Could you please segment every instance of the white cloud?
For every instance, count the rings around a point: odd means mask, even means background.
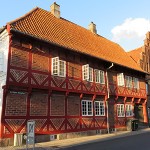
[[[113,36],[112,40],[116,42],[122,46],[126,49],[132,49],[137,48],[137,45],[141,44],[141,42],[142,44],[145,37],[146,32],[147,33],[150,28],[150,21],[148,19],[142,18],[129,18],[127,19],[120,25],[114,27],[111,31],[111,32],[113,35]],[[129,44],[130,42],[130,46]]]

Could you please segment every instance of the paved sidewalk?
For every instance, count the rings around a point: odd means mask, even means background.
[[[75,145],[80,145],[88,143],[92,143],[98,141],[104,141],[113,139],[122,137],[136,135],[146,132],[150,132],[150,128],[145,128],[147,129],[143,129],[135,131],[122,131],[109,134],[105,134],[90,136],[83,137],[77,138],[68,139],[62,140],[58,140],[46,142],[40,143],[36,143],[35,148],[35,150],[57,150],[61,148],[67,147],[71,147]],[[21,147],[12,147],[14,146],[9,147],[5,147],[1,148],[0,146],[0,150],[26,150],[26,146],[25,145]],[[30,148],[27,149],[30,150],[32,149],[30,145]]]

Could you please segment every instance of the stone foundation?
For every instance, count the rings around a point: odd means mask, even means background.
[[[0,147],[11,146],[14,144],[14,139],[12,138],[7,138],[5,139],[0,139]]]
[[[46,142],[56,140],[61,140],[73,138],[77,138],[81,137],[90,136],[101,134],[107,134],[107,132],[108,134],[107,129],[102,129],[100,130],[92,130],[79,132],[65,133],[60,134],[48,135],[36,135],[35,138],[35,143]],[[12,137],[11,139],[9,138],[5,139],[1,139],[0,142],[0,147],[8,146],[12,146],[14,144],[14,140]],[[122,131],[126,131],[127,130],[126,127],[122,127],[120,128],[116,128],[110,129],[109,133],[110,132],[110,133]],[[26,142],[23,138],[22,144],[26,144]]]
[[[61,134],[57,134],[57,140],[61,140],[65,139],[74,138],[82,137],[95,135],[100,134],[106,134],[107,133],[107,129],[104,129],[100,130],[92,130],[79,132],[65,133]]]

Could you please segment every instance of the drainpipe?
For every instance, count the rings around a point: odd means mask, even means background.
[[[112,68],[114,65],[112,62],[111,66],[106,69],[106,80],[107,86],[106,84],[107,92],[107,98],[106,103],[107,117],[107,127],[108,135],[110,133],[109,130],[109,116],[108,111],[109,107],[108,104],[108,100],[110,96],[109,84],[108,75],[108,70]]]

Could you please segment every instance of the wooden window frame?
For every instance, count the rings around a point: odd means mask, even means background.
[[[133,78],[133,85],[134,89],[139,89],[139,79],[134,77]]]
[[[117,76],[117,80],[118,86],[124,86],[125,84],[124,78],[124,74],[122,73],[118,73]]]
[[[96,69],[94,70],[95,76],[95,83],[105,84],[105,80],[104,71]]]
[[[93,68],[89,67],[89,64],[85,64],[87,65],[83,65],[82,68],[82,79],[90,82],[93,82]]]
[[[90,100],[82,100],[81,103],[82,112],[82,116],[93,116],[93,102]],[[89,109],[89,103],[91,105]]]
[[[126,109],[125,107],[126,112],[124,113],[126,113],[126,117],[130,117],[134,116],[133,109],[133,108],[132,104],[127,104],[125,105]]]
[[[117,117],[125,117],[125,111],[124,104],[117,104]]]
[[[52,66],[51,71],[52,69],[52,75],[56,76],[65,77],[66,77],[66,61],[62,60],[59,59],[59,57],[55,57],[53,58],[52,59]],[[63,66],[63,68],[60,67]],[[56,72],[57,73],[54,72],[55,70]]]
[[[105,103],[102,101],[95,101],[94,104],[95,108],[94,106],[95,112],[95,116],[105,116]]]
[[[128,88],[132,88],[133,86],[132,77],[130,76],[125,76],[126,82],[126,87]]]

